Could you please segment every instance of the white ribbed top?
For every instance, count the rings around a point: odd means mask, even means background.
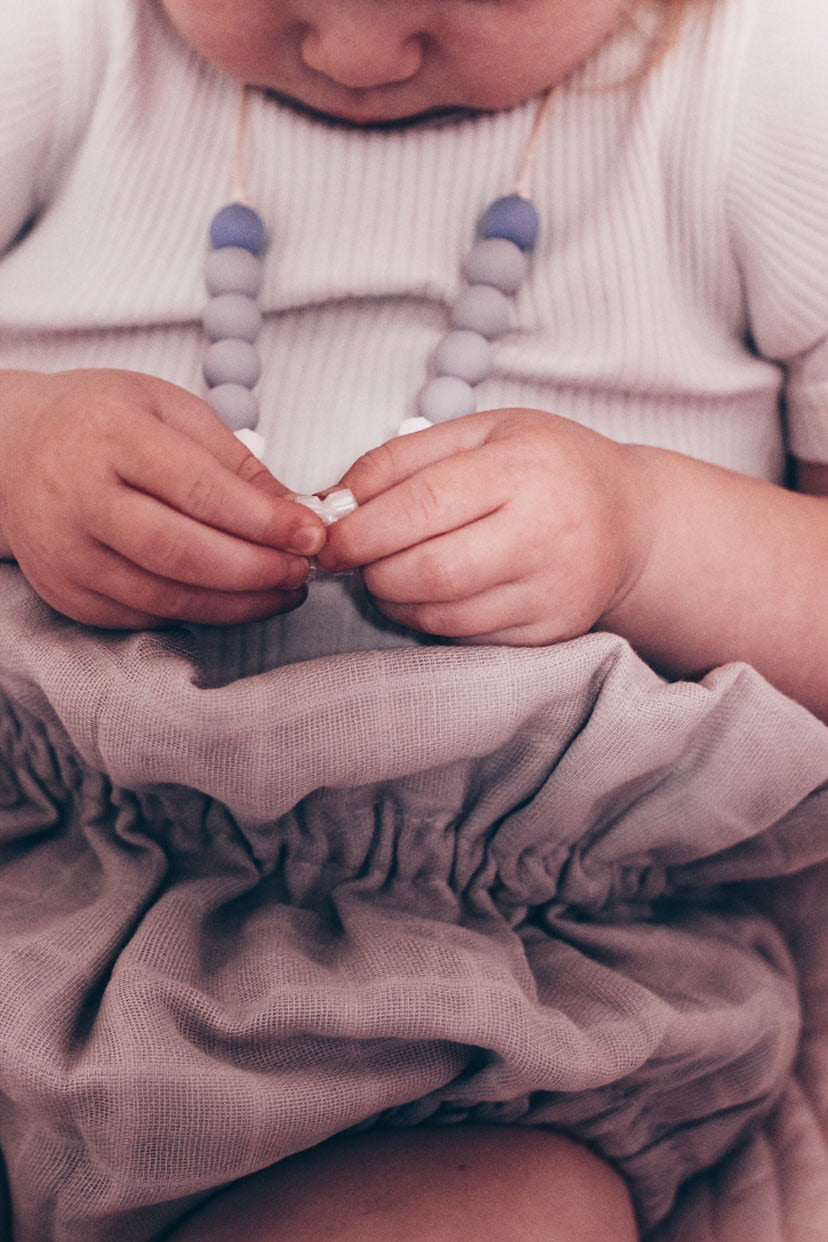
[[[641,41],[629,31],[609,42],[557,95],[540,144],[533,194],[544,224],[528,280],[514,302],[514,331],[497,344],[495,372],[479,389],[481,408],[520,404],[568,415],[617,439],[661,445],[766,478],[780,478],[787,446],[806,459],[828,461],[828,211],[828,7],[823,0],[716,0],[693,13],[678,43],[645,80],[621,82],[640,60]],[[148,0],[0,0],[0,319],[0,366],[58,369],[104,366],[148,371],[201,393],[203,266],[209,220],[230,195],[240,89],[189,52]],[[307,119],[260,95],[252,100],[248,134],[250,201],[266,218],[273,240],[266,267],[260,392],[270,465],[286,484],[304,492],[328,485],[362,452],[391,435],[412,407],[461,282],[460,265],[483,207],[513,187],[537,103],[492,116],[392,131],[360,132]],[[223,681],[302,656],[399,642],[376,632],[334,583],[317,585],[299,613],[261,625],[199,632],[208,675]]]
[[[828,104],[824,59],[828,22],[824,0],[720,0],[688,21],[680,42],[645,80],[604,90],[584,89],[622,78],[641,51],[631,33],[610,41],[558,95],[542,139],[533,191],[544,225],[529,280],[515,301],[515,331],[498,345],[495,374],[480,388],[481,406],[525,404],[571,416],[619,439],[661,444],[766,477],[779,477],[783,448],[779,401],[783,386],[792,447],[804,457],[828,461],[826,236]],[[0,365],[40,367],[115,366],[149,371],[201,392],[203,269],[208,220],[229,197],[238,104],[237,85],[197,61],[144,0],[0,0],[0,247],[11,246],[0,263]],[[267,263],[261,394],[271,465],[286,483],[305,490],[329,484],[362,451],[392,433],[411,406],[460,284],[460,262],[483,206],[511,188],[537,104],[484,118],[385,132],[363,132],[321,124],[256,95],[249,124],[249,197],[266,219],[274,239]],[[10,243],[33,213],[37,223],[17,246]]]

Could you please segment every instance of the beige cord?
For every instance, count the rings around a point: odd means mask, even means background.
[[[537,111],[532,128],[519,169],[513,192],[523,198],[530,198],[533,171],[538,152],[540,134],[550,109],[553,91],[549,90],[544,96]]]
[[[232,201],[249,206],[249,201],[246,180],[246,148],[249,110],[250,90],[243,84],[241,89],[238,121],[234,149],[232,180],[231,187]],[[526,147],[519,168],[513,192],[523,198],[530,198],[532,177],[538,151],[540,135],[549,111],[553,92],[549,90],[543,97],[537,111]]]
[[[245,84],[241,88],[240,105],[234,151],[232,182],[232,201],[249,206],[249,202],[246,181],[246,145],[249,105],[249,91]]]

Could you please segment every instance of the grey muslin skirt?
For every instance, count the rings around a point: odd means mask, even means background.
[[[14,569],[3,567],[0,667],[0,1135],[15,1211],[15,1242],[146,1242],[222,1185],[349,1128],[492,1122],[559,1127],[581,1137],[618,1165],[631,1185],[644,1231],[667,1219],[680,1186],[733,1149],[772,1106],[788,1077],[800,1035],[796,983],[784,944],[750,900],[753,880],[794,871],[828,855],[828,730],[741,665],[717,670],[697,684],[663,682],[618,638],[601,634],[547,649],[415,647],[313,659],[223,685],[212,684],[187,634],[102,635],[59,619],[33,596]]]

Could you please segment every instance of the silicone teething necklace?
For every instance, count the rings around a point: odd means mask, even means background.
[[[512,192],[493,201],[481,215],[476,238],[461,267],[466,284],[450,311],[450,327],[433,352],[432,375],[417,395],[417,416],[403,420],[397,434],[404,434],[472,413],[477,409],[476,387],[491,373],[493,343],[510,329],[512,299],[524,281],[539,229],[539,215],[529,196],[539,136],[550,105],[551,91],[541,99]],[[245,152],[250,93],[243,87],[235,148],[232,201],[218,211],[211,221],[204,279],[210,296],[202,321],[209,343],[203,362],[209,404],[252,452],[261,457],[265,442],[257,430],[259,407],[255,389],[262,372],[256,344],[263,322],[257,300],[263,280],[263,257],[269,239],[261,215],[249,204],[245,181]],[[324,499],[302,497],[329,523],[353,508],[349,498],[334,492]]]

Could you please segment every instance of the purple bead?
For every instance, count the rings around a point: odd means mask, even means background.
[[[483,238],[497,237],[511,241],[522,249],[527,250],[533,247],[537,239],[540,223],[538,212],[531,201],[517,194],[513,194],[495,200],[485,211],[480,221],[480,233]]]
[[[257,256],[263,249],[266,242],[266,230],[261,218],[252,208],[240,203],[232,203],[221,209],[214,217],[210,226],[210,241],[213,248],[239,247]]]

